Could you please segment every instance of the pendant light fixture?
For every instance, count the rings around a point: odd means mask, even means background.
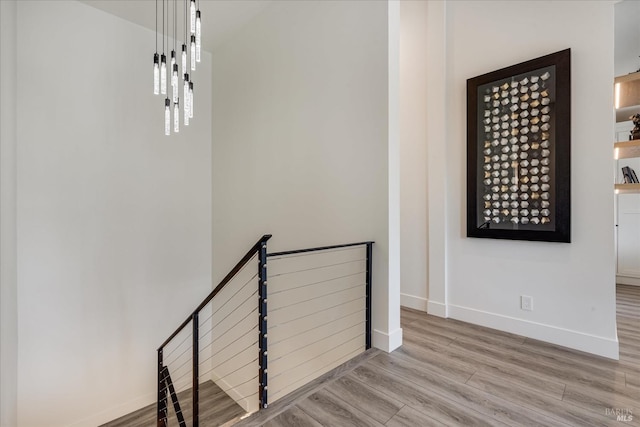
[[[170,135],[170,99],[166,97],[165,102],[165,135]]]
[[[193,90],[194,84],[193,82],[189,82],[189,117],[192,118],[193,118],[194,105],[193,94]]]
[[[160,81],[161,94],[166,95],[166,57],[163,53],[161,56]]]
[[[164,0],[163,1],[163,12],[162,16],[163,22],[163,48],[161,57],[160,74],[160,87],[162,95],[166,95],[167,73],[166,61],[165,48],[165,37],[164,39],[165,30],[164,21],[165,19]]]
[[[182,47],[182,65],[183,75],[185,74],[187,67],[187,48],[186,44],[183,44]]]
[[[179,132],[180,124],[179,102],[174,102],[174,133],[178,133]]]
[[[179,96],[179,88],[178,69],[178,65],[176,61],[173,61],[172,66],[172,78],[173,100],[173,113],[174,129],[174,133],[178,133],[180,125]],[[174,48],[172,53],[175,58],[175,53],[177,46],[177,5],[174,0],[173,21],[173,44]]]
[[[176,4],[174,1],[173,20],[173,45],[172,56],[171,71],[172,69],[171,82],[173,93],[172,100],[174,104],[178,103],[179,90],[178,83],[178,65],[176,61],[176,49],[177,45],[176,30],[177,13]]]
[[[154,60],[153,69],[153,82],[154,94],[157,95],[159,94],[160,80],[159,62],[159,58],[157,44],[157,0],[156,1],[156,19],[155,23],[156,29],[156,38],[155,36],[156,47],[153,59]]]
[[[187,5],[186,0],[184,0],[184,6],[183,10],[184,14],[184,33],[183,31],[184,37],[182,47],[182,71],[183,81],[187,71],[187,54],[188,56],[187,47],[187,9]]]
[[[162,0],[162,53],[158,53],[158,0],[155,1],[156,24],[156,46],[153,58],[153,82],[155,95],[164,94],[165,119],[164,124],[165,135],[170,135],[173,121],[173,132],[177,134],[180,130],[180,115],[182,110],[184,125],[188,127],[190,120],[194,114],[194,90],[193,73],[196,68],[196,63],[201,61],[201,14],[199,0],[196,8],[196,0]],[[178,1],[184,1],[184,37],[180,51],[178,51]],[[172,17],[173,31],[173,46],[169,37],[171,19],[170,1],[173,1],[173,13]],[[183,80],[182,103],[180,99],[179,78],[181,74]],[[169,59],[166,52],[170,52]]]
[[[157,95],[159,94],[160,81],[159,68],[159,56],[156,52],[154,55],[154,67],[153,71],[154,85],[154,94]]]
[[[183,93],[184,105],[183,110],[184,108],[184,125],[187,126],[189,125],[190,114],[189,110],[190,108],[189,85],[189,75],[185,73],[184,78]]]
[[[201,13],[199,9],[196,12],[196,31],[195,35],[196,39],[196,60],[197,62],[201,62]]]
[[[173,72],[174,66],[175,64],[176,66],[176,43],[175,39],[176,35],[176,5],[174,1],[173,16],[173,40],[174,38],[173,48],[171,52],[171,69]],[[172,86],[173,84],[173,79],[172,81]]]
[[[175,64],[176,66],[176,53],[174,49],[172,49],[171,54],[171,58],[170,69],[173,70],[174,66]],[[173,82],[172,83],[173,85]]]
[[[171,67],[170,65],[171,77],[170,82],[173,96],[171,101],[176,102],[177,96],[177,92],[178,74],[177,69],[178,71],[178,66],[175,60],[175,50],[172,50],[171,55]]]
[[[191,67],[191,71],[195,71],[196,69],[196,39],[195,35],[191,35],[190,40],[190,47],[191,53],[190,51]]]
[[[194,0],[190,0],[190,32],[191,34],[195,34],[196,28],[196,1]]]

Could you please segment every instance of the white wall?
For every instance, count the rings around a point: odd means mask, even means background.
[[[427,6],[427,46],[426,50],[429,65],[426,90],[428,95],[426,109],[427,141],[427,166],[428,206],[428,298],[427,309],[430,314],[446,318],[448,314],[447,276],[448,266],[447,250],[448,246],[446,230],[450,221],[446,200],[449,184],[446,176],[448,149],[447,127],[449,120],[448,110],[449,98],[447,91],[449,76],[446,57],[447,53],[446,1],[428,1]]]
[[[211,200],[210,55],[206,54],[197,72],[196,117],[178,136],[163,136],[163,100],[152,95],[152,61],[154,33],[81,3],[70,1],[18,2],[18,232],[18,302],[19,338],[18,389],[20,426],[98,425],[156,400],[156,348],[211,289]]]
[[[401,305],[427,311],[427,257],[428,238],[427,227],[427,96],[427,79],[429,68],[427,52],[427,19],[428,1],[401,1],[400,6],[400,162],[401,183],[400,187],[401,231]]]
[[[388,4],[379,1],[303,2],[279,1],[269,6],[248,25],[219,47],[213,54],[213,200],[214,278],[220,279],[262,234],[271,233],[275,236],[269,241],[269,251],[374,239],[374,344],[383,347],[399,344],[399,287],[397,277],[390,280],[389,221],[389,107]],[[396,309],[388,315],[391,305]]]
[[[447,308],[452,317],[615,358],[618,348],[616,335],[613,230],[613,194],[611,186],[611,162],[613,54],[613,4],[609,2],[538,1],[524,2],[457,1],[444,3],[445,10],[433,11],[446,21],[446,78],[441,80],[446,89],[446,103],[440,95],[429,99],[431,109],[445,108],[446,144],[446,184],[429,194],[430,201],[444,196],[448,221],[446,231],[446,282],[437,283],[440,301],[448,296]],[[566,244],[465,238],[466,149],[466,79],[562,49],[572,48],[572,244]],[[534,310],[530,312],[519,310],[520,295],[531,295],[534,301]],[[441,50],[433,49],[430,63],[437,67]],[[441,151],[440,140],[429,139],[429,146]],[[439,171],[428,170],[429,180],[438,179]]]
[[[0,182],[0,359],[0,427],[11,427],[17,425],[17,286],[16,263],[16,89],[17,71],[16,67],[17,1],[1,1],[0,6]]]

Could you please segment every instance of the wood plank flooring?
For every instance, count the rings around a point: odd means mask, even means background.
[[[346,366],[328,374],[268,408],[236,424],[243,427],[264,425],[269,427],[338,426],[601,426],[640,425],[640,287],[617,285],[620,361],[614,361],[526,338],[449,319],[442,319],[409,309],[401,309],[404,345],[391,354],[370,350]],[[616,412],[627,416],[625,420],[616,420]]]
[[[402,347],[390,354],[371,349],[249,417],[235,423],[236,427],[373,426],[404,427],[441,426],[640,426],[640,287],[617,285],[618,333],[620,348],[620,361],[614,361],[515,335],[449,319],[443,319],[405,308],[401,311],[404,342]],[[220,404],[209,402],[221,397],[219,389],[210,388],[202,393],[201,426],[211,426],[236,421],[243,412],[233,401]],[[109,427],[150,427],[155,425],[155,404],[105,425]],[[627,416],[626,421],[616,421],[616,412]],[[226,415],[214,413],[216,407]]]

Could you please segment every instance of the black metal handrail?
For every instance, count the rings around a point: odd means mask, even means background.
[[[300,249],[272,253],[268,253],[266,257],[271,257],[296,254],[310,252],[328,250],[349,247],[365,245],[369,245],[375,243],[374,241],[364,241],[366,242],[351,243],[335,245],[321,247]]]
[[[162,344],[158,349],[159,350],[166,346],[192,319],[193,314],[200,312],[231,280],[254,255],[258,252],[262,245],[268,241],[273,235],[264,235],[245,255],[227,275],[193,312]]]

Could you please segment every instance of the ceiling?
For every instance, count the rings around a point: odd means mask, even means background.
[[[199,0],[203,23],[203,48],[211,53],[230,33],[243,26],[270,4],[273,0]],[[640,1],[634,0],[625,0],[615,4],[615,76],[623,75],[636,70],[640,67],[640,26]],[[155,9],[156,1],[152,0],[78,0],[84,3],[155,31]],[[158,0],[159,16],[162,10],[162,0]],[[178,0],[179,7],[184,4],[184,0]],[[172,0],[168,9],[173,10]],[[183,26],[179,25],[180,34]],[[159,18],[159,26],[163,20]],[[179,17],[183,15],[180,9]]]
[[[202,37],[203,49],[211,52],[231,33],[244,25],[271,3],[271,0],[199,0],[203,26]],[[156,1],[152,0],[79,0],[81,2],[147,28],[155,30],[155,13]],[[178,0],[177,5],[180,9],[178,13],[178,34],[183,34],[183,19],[184,0]],[[158,24],[161,29],[162,21],[162,0],[157,1],[159,12]],[[172,29],[173,1],[169,1],[165,7],[171,11],[170,25]]]

